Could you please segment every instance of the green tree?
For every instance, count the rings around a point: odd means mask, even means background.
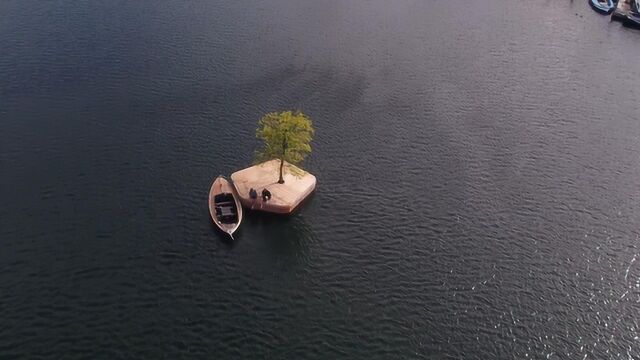
[[[280,184],[284,183],[283,172],[284,161],[294,164],[300,163],[311,151],[310,143],[313,137],[314,131],[311,119],[301,112],[284,111],[286,112],[274,112],[264,115],[259,121],[259,125],[256,133],[256,137],[264,141],[264,146],[257,154],[258,161],[264,161],[276,158],[280,160],[279,181]]]

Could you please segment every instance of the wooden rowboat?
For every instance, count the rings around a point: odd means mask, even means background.
[[[241,204],[239,200],[234,186],[222,176],[216,178],[211,187],[208,201],[210,214],[214,223],[224,232],[228,234],[233,240],[233,234],[237,229],[241,223],[243,214]]]

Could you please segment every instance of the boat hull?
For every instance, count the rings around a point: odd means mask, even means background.
[[[210,189],[208,201],[210,215],[215,225],[222,231],[226,233],[233,238],[233,234],[238,228],[242,220],[243,214],[243,210],[236,190],[233,184],[220,175],[212,184]]]

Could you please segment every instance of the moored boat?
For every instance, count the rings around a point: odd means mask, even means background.
[[[211,217],[213,221],[221,230],[229,235],[233,240],[233,234],[238,228],[242,220],[243,213],[241,204],[237,195],[234,185],[227,180],[223,176],[219,176],[213,183],[210,190],[208,203]]]
[[[616,5],[613,1],[614,0],[607,0],[603,1],[597,0],[589,0],[590,4],[594,10],[603,14],[610,14],[615,9]]]

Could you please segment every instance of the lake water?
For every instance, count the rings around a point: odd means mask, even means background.
[[[77,1],[2,0],[0,8],[0,280],[0,358],[60,358],[359,359],[455,358],[476,359],[640,359],[640,34],[591,11],[586,1],[534,0],[335,0],[209,1],[203,0]],[[259,144],[253,135],[258,120],[265,112],[298,108],[313,118],[316,129],[313,153],[303,165],[318,177],[317,192],[289,219],[248,213],[233,244],[224,241],[208,217],[207,195],[212,179],[249,165]]]

